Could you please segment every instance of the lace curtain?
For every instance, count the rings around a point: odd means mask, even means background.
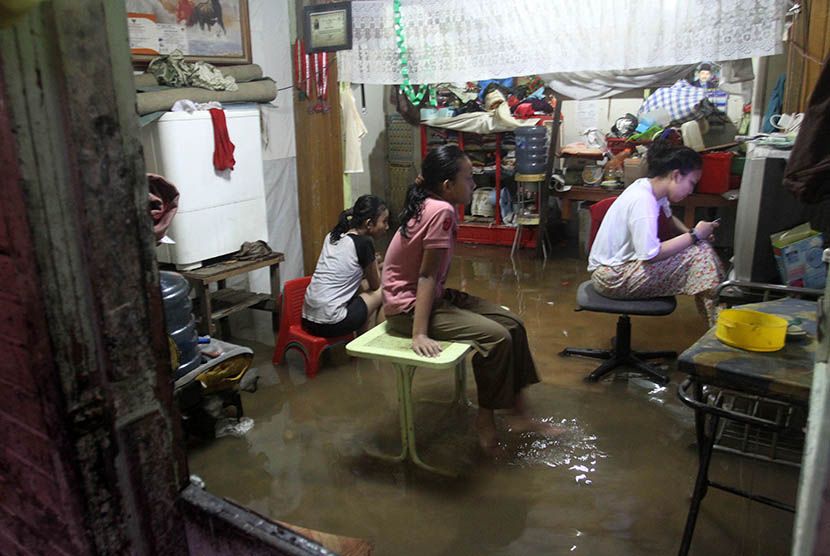
[[[547,73],[636,69],[670,65],[693,64],[702,61],[726,61],[781,53],[787,0],[457,0],[402,0],[401,12],[411,83],[459,82]],[[338,53],[338,79],[357,83],[400,84],[401,78],[393,22],[392,0],[354,0],[352,4],[353,28],[353,49]]]

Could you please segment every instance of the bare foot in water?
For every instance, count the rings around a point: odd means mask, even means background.
[[[531,418],[526,398],[523,392],[519,392],[516,396],[516,401],[514,409],[504,417],[510,431],[518,434],[529,432],[540,434],[552,440],[562,437],[567,431],[566,427],[558,426],[553,424],[535,420]]]
[[[475,427],[478,434],[480,448],[489,453],[498,447],[498,436],[492,410],[485,410],[481,409],[477,415],[475,421]]]
[[[540,434],[552,440],[560,438],[567,432],[566,428],[549,423],[538,421],[522,415],[510,415],[504,417],[510,431],[518,434],[529,432]]]

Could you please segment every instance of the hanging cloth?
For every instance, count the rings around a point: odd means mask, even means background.
[[[350,83],[341,83],[341,92],[340,96],[342,115],[343,113],[345,141],[344,173],[360,173],[364,171],[361,150],[361,140],[367,133],[367,129],[359,113]]]
[[[235,165],[235,160],[233,156],[235,148],[229,137],[227,127],[225,114],[223,110],[213,108],[209,110],[213,123],[215,148],[213,159],[214,166],[216,170],[221,171],[228,169],[233,170]]]
[[[798,199],[807,204],[817,204],[830,198],[830,53],[824,62],[816,84],[804,113],[803,121],[788,160],[783,179],[783,183]]]
[[[764,119],[761,130],[762,133],[772,133],[778,130],[772,124],[770,120],[772,116],[781,113],[786,82],[786,73],[782,73],[779,77],[770,96],[765,112]]]

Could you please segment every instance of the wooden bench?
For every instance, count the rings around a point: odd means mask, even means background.
[[[466,381],[465,357],[473,347],[467,343],[439,341],[443,351],[436,357],[423,357],[416,354],[411,347],[411,337],[399,334],[390,330],[388,322],[384,322],[348,343],[345,348],[348,354],[354,357],[391,362],[396,372],[396,378],[400,419],[402,449],[399,455],[391,455],[372,453],[376,457],[397,462],[409,459],[424,469],[447,476],[456,476],[456,473],[443,470],[424,463],[417,454],[416,448],[411,391],[413,375],[417,367],[436,369],[455,369],[455,393],[452,403],[466,403],[465,387]]]

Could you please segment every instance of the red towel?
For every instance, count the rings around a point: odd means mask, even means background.
[[[235,160],[233,154],[235,147],[229,138],[224,111],[219,109],[209,109],[213,123],[215,148],[213,160],[215,169],[219,171],[227,169],[233,170],[235,164]]]

